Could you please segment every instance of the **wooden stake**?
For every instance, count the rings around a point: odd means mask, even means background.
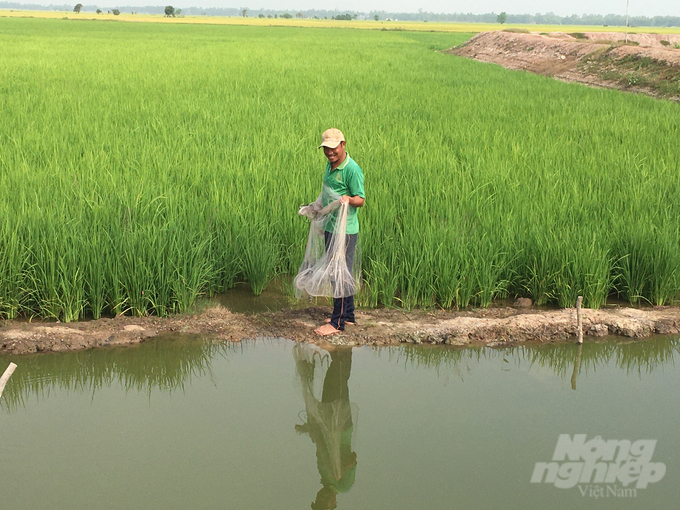
[[[578,296],[576,304],[577,320],[578,343],[581,344],[583,343],[583,334],[582,321],[581,310],[582,300],[583,300],[582,296]]]
[[[8,367],[0,378],[0,397],[1,397],[5,386],[17,366],[15,363],[11,362],[10,363]]]

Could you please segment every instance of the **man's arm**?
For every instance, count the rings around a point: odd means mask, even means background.
[[[351,206],[356,207],[362,207],[364,204],[364,198],[359,196],[354,196],[350,197],[350,196],[345,195],[341,197],[340,202],[343,203],[347,203]]]

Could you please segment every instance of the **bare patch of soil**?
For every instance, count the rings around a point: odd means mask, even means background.
[[[509,307],[467,311],[407,311],[396,309],[361,310],[357,314],[357,325],[347,326],[344,332],[323,339],[312,332],[331,312],[330,307],[318,307],[296,310],[284,309],[280,311],[247,316],[231,312],[217,305],[199,314],[166,318],[150,317],[123,317],[76,323],[42,323],[6,321],[0,329],[0,351],[13,354],[74,350],[113,345],[135,344],[161,334],[176,333],[204,335],[235,342],[258,337],[282,337],[299,342],[330,343],[341,345],[389,345],[403,342],[445,344],[462,346],[480,344],[495,346],[519,342],[543,342],[574,341],[576,334],[576,313],[574,309],[553,310],[549,311]],[[584,334],[594,336],[616,335],[634,338],[644,338],[656,334],[677,334],[680,330],[680,308],[657,308],[644,310],[618,307],[604,310],[583,310]]]
[[[680,101],[680,35],[668,34],[628,34],[628,41],[634,45],[623,45],[625,33],[531,34],[498,31],[479,33],[461,46],[447,50],[451,53],[485,62],[495,63],[514,70],[523,70],[552,77],[567,82],[576,82],[592,86],[625,90]]]

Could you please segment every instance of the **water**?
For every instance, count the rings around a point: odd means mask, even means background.
[[[256,313],[277,311],[283,308],[287,309],[304,308],[311,306],[332,306],[332,301],[327,298],[315,298],[298,300],[294,298],[292,278],[285,276],[278,276],[272,280],[259,296],[254,295],[249,284],[245,283],[238,283],[224,293],[215,296],[208,300],[208,304],[213,301],[233,312],[249,315]]]
[[[0,401],[0,508],[25,509],[292,509],[319,508],[380,509],[672,508],[677,500],[680,471],[680,440],[677,433],[680,341],[668,337],[630,344],[545,345],[499,350],[410,347],[345,350],[321,357],[283,340],[263,340],[231,345],[175,336],[127,348],[0,359],[0,372],[11,359],[19,365]],[[607,494],[607,487],[623,488],[621,483],[602,485],[605,497],[595,498],[590,483],[563,490],[550,483],[530,483],[536,462],[550,462],[560,434],[582,434],[607,440],[657,440],[651,461],[666,465],[665,476],[634,493]]]

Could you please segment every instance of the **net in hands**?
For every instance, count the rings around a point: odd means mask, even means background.
[[[314,296],[339,298],[353,296],[359,291],[361,283],[361,256],[358,235],[355,246],[349,246],[350,237],[346,234],[347,216],[350,205],[340,203],[341,196],[325,185],[323,190],[315,202],[300,207],[299,215],[308,217],[311,221],[308,241],[303,262],[294,281],[295,292],[298,299]]]

